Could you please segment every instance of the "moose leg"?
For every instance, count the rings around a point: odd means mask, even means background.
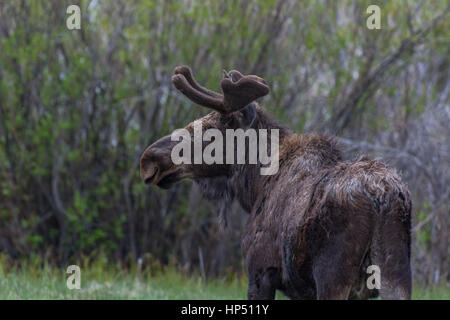
[[[350,266],[342,261],[339,261],[336,256],[334,257],[324,255],[316,259],[313,269],[313,274],[316,286],[316,296],[318,300],[345,300],[349,298],[350,291],[358,273],[358,268],[355,266]]]
[[[375,240],[372,246],[372,262],[380,268],[380,296],[384,299],[410,299],[411,295],[411,283],[410,252],[410,243],[409,226],[406,226],[399,220],[392,219],[385,222],[381,229],[380,234]]]
[[[370,233],[361,228],[362,224],[353,222],[346,225],[346,232],[340,232],[333,230],[333,226],[328,227],[329,235],[322,243],[321,247],[316,252],[319,254],[313,258],[313,275],[316,286],[316,295],[317,299],[335,299],[340,300],[349,298],[350,290],[359,279],[361,266],[365,255],[369,245],[369,237]]]
[[[275,297],[276,288],[277,288],[279,280],[277,269],[273,268],[269,268],[264,270],[259,270],[255,272],[249,272],[249,282],[248,287],[247,296],[249,300],[273,300]]]

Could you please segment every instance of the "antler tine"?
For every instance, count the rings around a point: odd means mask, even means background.
[[[193,88],[205,94],[215,98],[219,98],[223,99],[223,95],[208,89],[204,87],[197,83],[193,76],[192,71],[188,66],[179,66],[174,69],[174,74],[181,74],[185,77],[188,82],[192,87]]]
[[[223,96],[221,95],[214,97],[194,88],[188,81],[183,74],[176,74],[172,76],[172,81],[176,88],[192,101],[200,105],[213,109],[222,113],[226,113],[223,106]]]
[[[222,79],[221,83],[221,87],[224,94],[224,99],[223,104],[225,109],[229,112],[234,112],[246,106],[255,100],[268,94],[270,89],[265,80],[255,75],[242,75],[239,71],[234,70],[229,72],[229,78]]]

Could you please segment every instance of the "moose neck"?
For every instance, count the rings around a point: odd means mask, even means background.
[[[262,168],[260,164],[249,164],[234,164],[231,171],[231,176],[228,182],[229,189],[231,187],[231,192],[245,211],[250,212],[263,185],[273,180],[271,175],[262,175]],[[291,131],[280,125],[268,116],[264,110],[258,105],[255,106],[257,116],[252,126],[257,132],[261,129],[267,130],[268,146],[270,147],[273,140],[272,134],[273,130],[276,130],[278,134],[276,143],[281,147],[286,137],[292,135]],[[273,174],[276,176],[277,172]]]
[[[226,212],[228,206],[235,197],[245,211],[250,212],[260,192],[264,186],[276,180],[277,174],[271,175],[261,175],[261,165],[257,164],[249,164],[233,164],[227,176],[223,175],[212,177],[195,178],[194,181],[199,187],[204,197],[219,204],[220,212]],[[278,141],[280,148],[286,139],[294,134],[290,130],[280,125],[270,118],[260,106],[255,103],[256,116],[252,123],[251,128],[256,130],[263,129],[267,130],[268,146],[270,146],[272,129],[276,129],[278,133]]]
[[[261,175],[261,165],[241,164],[243,165],[233,165],[230,177],[227,182],[227,187],[231,189],[231,193],[239,201],[241,205],[247,212],[251,211],[257,201],[259,196],[267,194],[267,190],[274,190],[274,184],[277,184],[289,170],[294,170],[299,178],[310,175],[319,171],[328,166],[335,165],[343,159],[341,150],[334,138],[315,134],[296,134],[285,128],[279,125],[266,114],[263,109],[257,106],[257,117],[254,127],[256,129],[267,129],[269,140],[271,139],[270,132],[274,129],[278,129],[279,149],[277,171],[272,175]]]

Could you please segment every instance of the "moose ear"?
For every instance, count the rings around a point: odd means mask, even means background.
[[[229,77],[221,80],[221,87],[224,94],[223,102],[224,108],[229,110],[232,112],[243,108],[257,99],[268,94],[270,90],[266,82],[261,78],[257,76],[251,75],[244,76],[236,71],[229,71]]]
[[[254,103],[250,103],[250,104],[243,108],[241,111],[243,118],[244,123],[242,125],[243,128],[247,129],[252,128],[254,123],[257,116],[257,114]]]

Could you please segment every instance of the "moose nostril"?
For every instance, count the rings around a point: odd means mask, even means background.
[[[144,183],[147,184],[151,184],[152,182],[156,176],[158,172],[158,168],[155,168],[153,174],[151,176],[144,179]]]

